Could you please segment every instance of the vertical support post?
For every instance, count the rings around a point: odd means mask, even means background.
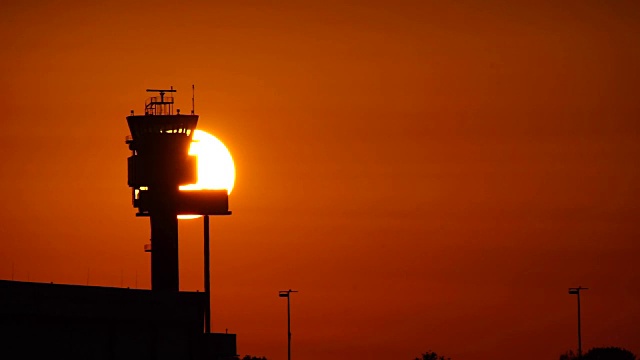
[[[582,360],[582,354],[581,333],[581,317],[580,296],[580,291],[578,291],[577,294],[577,300],[578,320],[578,358]]]
[[[578,359],[582,359],[582,352],[581,329],[581,314],[580,291],[583,290],[588,290],[588,288],[585,288],[580,286],[576,288],[569,288],[569,294],[573,295],[577,295],[577,307],[578,323],[577,321],[578,329]]]
[[[299,292],[298,291],[289,289],[290,290],[279,291],[279,297],[286,297],[287,299],[287,323],[288,353],[288,360],[291,360],[291,318],[290,297],[291,293],[295,292]]]
[[[288,323],[288,360],[291,360],[291,331],[290,312],[290,296],[287,297],[287,301],[288,317],[287,315]]]
[[[206,297],[205,314],[205,333],[211,333],[211,304],[210,281],[210,233],[209,216],[204,214],[204,285]]]

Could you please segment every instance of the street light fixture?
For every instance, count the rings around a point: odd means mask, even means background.
[[[292,293],[296,293],[299,291],[288,289],[290,290],[279,291],[279,297],[286,297],[287,299],[287,313],[288,329],[287,334],[288,332],[288,360],[291,360],[291,336],[290,317],[291,319],[290,312],[290,294]]]
[[[577,299],[578,321],[578,359],[582,358],[582,354],[581,333],[581,317],[580,296],[580,291],[583,290],[588,290],[588,288],[585,288],[580,286],[576,288],[569,288],[568,294],[573,295],[577,295]]]

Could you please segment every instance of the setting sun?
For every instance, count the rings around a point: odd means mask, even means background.
[[[232,156],[224,144],[214,136],[202,130],[195,130],[192,143],[189,152],[190,155],[197,156],[197,182],[194,184],[180,186],[180,190],[201,190],[203,189],[216,190],[226,189],[230,195],[232,191],[235,180],[235,168]]]
[[[195,130],[189,152],[189,154],[197,157],[197,183],[181,186],[179,190],[221,190],[226,189],[229,195],[232,192],[235,180],[235,168],[232,156],[224,144],[214,136],[202,130]],[[194,219],[202,216],[198,215],[179,215],[178,218],[184,220]]]

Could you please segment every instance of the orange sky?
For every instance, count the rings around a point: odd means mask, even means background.
[[[126,117],[131,109],[142,112],[147,87],[177,87],[177,108],[190,109],[190,84],[196,83],[196,112],[201,116],[199,125],[225,142],[236,160],[237,182],[230,200],[233,216],[212,221],[213,330],[237,332],[239,353],[267,356],[271,360],[286,359],[286,305],[276,291],[291,288],[301,290],[293,299],[293,357],[300,359],[411,359],[429,348],[458,360],[481,360],[514,355],[523,360],[553,359],[576,344],[576,305],[566,288],[580,285],[592,288],[583,294],[583,346],[622,346],[640,354],[640,246],[639,240],[640,146],[638,87],[640,80],[640,7],[634,1],[517,2],[500,1],[414,2],[321,2],[107,1],[7,1],[0,4],[0,106],[2,110],[0,193],[0,278],[23,280],[85,284],[128,287],[150,287],[149,256],[142,250],[150,235],[148,219],[135,218],[126,179]],[[201,219],[180,223],[181,287],[186,290],[202,289]]]

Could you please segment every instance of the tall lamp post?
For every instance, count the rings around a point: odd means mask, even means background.
[[[577,295],[577,299],[578,321],[578,359],[582,358],[582,353],[581,332],[581,317],[580,296],[580,291],[583,290],[588,290],[588,288],[585,288],[580,286],[576,288],[569,288],[568,294],[573,295]]]
[[[209,215],[204,215],[204,284],[206,297],[205,304],[205,333],[211,333],[211,302],[210,279],[210,242]]]
[[[287,299],[287,319],[288,325],[287,329],[288,329],[287,333],[288,337],[288,360],[291,360],[291,327],[290,317],[291,319],[290,312],[290,294],[298,292],[299,291],[288,289],[290,290],[279,291],[279,297],[286,297]]]

